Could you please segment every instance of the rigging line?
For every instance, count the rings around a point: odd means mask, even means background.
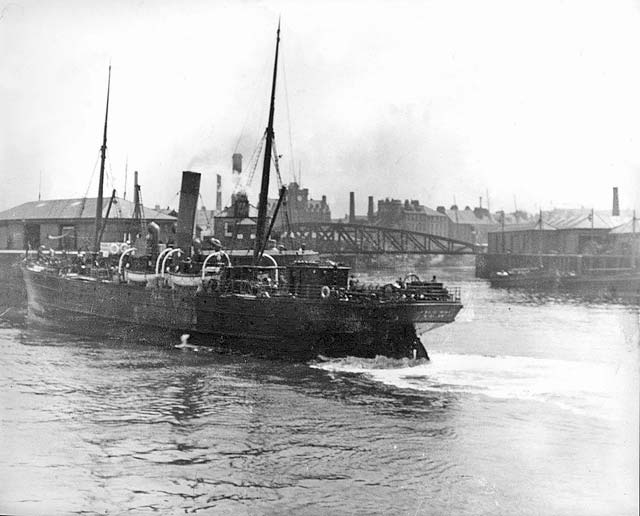
[[[110,159],[110,155],[108,151],[109,150],[105,150],[106,159],[107,159],[108,168],[107,173],[109,182],[110,180],[110,185],[112,190],[115,189],[115,184],[113,178],[112,168]]]
[[[97,168],[97,165],[100,159],[100,155],[99,154],[94,165],[93,170],[86,190],[82,199],[82,203],[80,208],[78,217],[82,217],[84,210],[86,204],[87,196],[91,187],[92,182]],[[65,203],[65,207],[66,209],[66,205]]]
[[[289,214],[289,209],[290,209],[288,201],[289,193],[288,189],[283,200],[285,204],[285,209],[284,211],[285,215],[286,227],[287,233],[291,234],[292,232]],[[292,238],[291,235],[290,238]]]
[[[250,173],[246,185],[247,189],[251,184],[253,179],[257,168],[264,144],[266,140],[266,131],[265,131],[254,151],[251,158],[249,162],[250,166]]]
[[[279,168],[279,158],[277,153],[276,146],[275,138],[274,137],[272,144],[272,151],[274,163],[274,167],[276,171],[277,175],[278,185],[278,189],[282,188],[283,184]]]
[[[285,99],[287,116],[288,126],[289,139],[290,153],[290,170],[293,177],[294,181],[296,181],[295,172],[295,163],[293,150],[292,137],[292,130],[289,105],[288,94],[287,80],[285,62],[284,57],[282,60],[283,78],[285,94]]]
[[[169,202],[166,203],[167,208],[170,208],[171,203],[180,195],[180,191],[179,191],[175,193],[175,194],[171,199],[170,197]],[[162,206],[161,205],[160,209],[163,210]],[[140,202],[142,202],[141,200]]]
[[[207,226],[211,226],[210,220],[204,202],[203,198],[201,193],[199,193],[199,197],[201,202],[201,204],[204,209],[202,210],[204,213]]]
[[[142,198],[142,195],[140,186],[138,184],[138,196],[139,208],[140,224],[140,228],[141,232],[146,225],[146,221],[145,217],[144,206]]]
[[[263,93],[263,89],[255,87],[253,97],[251,104],[251,108],[247,110],[244,122],[239,136],[234,149],[234,153],[236,152],[240,144],[241,140],[243,136],[251,113],[255,113],[255,109],[258,99]],[[266,59],[264,63],[259,77],[263,77],[266,73],[266,72],[270,67],[270,63]]]

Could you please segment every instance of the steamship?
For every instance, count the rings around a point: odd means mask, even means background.
[[[110,80],[109,72],[96,220],[94,250],[90,260],[65,262],[47,256],[28,260],[22,266],[27,291],[29,319],[63,331],[129,339],[145,339],[175,343],[180,335],[189,333],[192,344],[273,357],[312,358],[316,356],[405,357],[429,357],[419,337],[433,328],[452,322],[462,307],[459,290],[445,287],[442,283],[422,281],[414,274],[392,284],[363,287],[350,280],[348,267],[326,261],[297,261],[283,265],[266,249],[272,227],[285,193],[283,188],[268,228],[267,197],[272,154],[274,106],[280,32],[278,26],[268,124],[265,133],[265,145],[255,244],[248,262],[241,262],[218,246],[206,251],[194,244],[193,233],[201,174],[183,171],[175,247],[162,248],[152,238],[148,250],[130,248],[108,259],[99,255],[102,221],[102,194],[106,146]]]

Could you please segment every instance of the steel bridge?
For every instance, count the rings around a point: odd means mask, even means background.
[[[451,255],[478,254],[482,252],[481,247],[472,243],[453,239],[442,236],[399,229],[349,223],[335,223],[314,222],[310,223],[296,223],[291,226],[291,232],[286,235],[298,243],[305,243],[309,248],[321,253],[334,254],[361,254],[365,255],[386,254],[447,254]]]

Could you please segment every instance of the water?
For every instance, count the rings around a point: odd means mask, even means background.
[[[492,290],[484,282],[449,272],[449,279],[462,286],[465,306],[455,323],[428,334],[431,363],[383,359],[367,360],[352,358],[302,364],[173,349],[174,341],[156,347],[128,342],[96,341],[21,327],[0,325],[0,512],[19,514],[119,513],[304,514],[619,515],[638,514],[638,369],[639,313],[637,308]]]

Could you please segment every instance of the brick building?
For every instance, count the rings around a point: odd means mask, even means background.
[[[446,215],[422,205],[416,200],[406,200],[403,202],[397,199],[388,199],[378,200],[378,210],[376,219],[376,223],[381,226],[386,227],[395,228],[442,236],[447,236],[449,231],[449,224]]]
[[[301,188],[298,183],[292,182],[287,186],[286,205],[281,206],[275,226],[280,228],[285,226],[287,215],[291,224],[310,222],[331,222],[331,211],[324,194],[321,200],[316,200],[309,198],[309,192],[307,188]],[[272,214],[277,204],[278,199],[268,199],[268,213]]]

